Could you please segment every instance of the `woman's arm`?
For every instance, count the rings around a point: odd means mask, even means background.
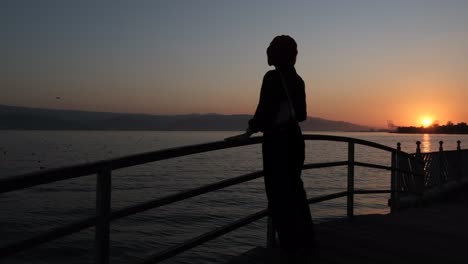
[[[264,76],[261,88],[259,102],[256,109],[254,116],[248,123],[248,127],[244,133],[242,134],[226,138],[225,140],[243,140],[249,138],[253,134],[264,130],[266,126],[270,125],[270,118],[269,107],[271,99],[269,97],[269,91],[271,83],[271,77],[272,71],[268,71]]]
[[[259,103],[258,103],[254,117],[249,121],[249,128],[251,132],[255,133],[260,131],[264,131],[271,125],[272,117],[271,109],[271,105],[273,101],[272,94],[273,79],[274,71],[270,71],[265,74],[263,79],[260,94]]]
[[[306,101],[305,86],[304,82],[301,77],[300,80],[300,85],[298,90],[298,93],[295,99],[295,104],[296,118],[298,122],[306,121],[307,117],[307,108]]]
[[[229,141],[233,140],[238,141],[240,141],[248,139],[254,132],[252,132],[248,127],[247,130],[242,134],[229,137],[224,139],[224,140]]]

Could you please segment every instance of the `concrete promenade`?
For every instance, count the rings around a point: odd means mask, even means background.
[[[355,216],[352,221],[341,219],[316,225],[318,247],[308,253],[307,260],[298,263],[396,263],[400,264],[429,263],[468,263],[468,190],[463,189],[439,201],[413,208],[409,208],[390,215],[369,215]],[[233,259],[229,264],[292,263],[284,260],[284,256],[276,249],[269,249],[257,247]]]

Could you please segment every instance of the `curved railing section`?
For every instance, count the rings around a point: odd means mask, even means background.
[[[46,232],[25,240],[19,241],[0,248],[0,257],[6,257],[35,246],[79,231],[90,227],[95,226],[95,241],[96,263],[109,263],[109,228],[110,222],[127,216],[187,199],[210,192],[263,177],[262,171],[257,171],[207,185],[173,194],[116,210],[111,210],[111,177],[112,171],[132,166],[200,153],[262,143],[262,137],[255,137],[244,141],[222,141],[167,149],[132,155],[106,160],[47,170],[6,178],[0,180],[0,193],[4,193],[53,182],[95,174],[97,175],[96,202],[96,215]],[[354,194],[389,193],[391,197],[389,204],[393,212],[398,205],[400,193],[415,191],[410,182],[425,177],[424,170],[425,163],[421,155],[412,155],[390,147],[369,141],[354,138],[325,135],[304,135],[304,140],[315,141],[329,141],[342,142],[348,145],[348,160],[319,163],[305,164],[303,170],[343,166],[347,166],[347,190],[345,191],[308,199],[310,204],[317,203],[342,197],[347,197],[347,217],[353,217],[354,211]],[[142,263],[157,263],[241,227],[267,216],[269,212],[265,209],[221,227],[149,256]],[[391,190],[355,190],[354,185],[354,170],[356,166],[391,171],[390,184]],[[391,166],[355,161],[355,145],[360,145],[382,150],[391,153]],[[269,225],[267,236],[267,245],[274,245],[274,229]]]

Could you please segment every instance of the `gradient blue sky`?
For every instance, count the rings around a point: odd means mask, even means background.
[[[306,82],[308,114],[312,116],[376,126],[384,126],[389,118],[399,125],[420,125],[423,118],[427,117],[442,122],[468,122],[468,109],[465,105],[468,94],[468,0],[354,1],[350,0],[306,1],[188,1],[89,1],[5,0],[0,3],[0,104],[67,109],[162,114],[202,113],[253,114],[258,100],[261,81],[265,72],[271,68],[266,65],[266,48],[273,37],[280,34],[289,34],[298,42],[299,53],[296,68]]]

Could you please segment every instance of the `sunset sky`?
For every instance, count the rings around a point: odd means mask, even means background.
[[[385,127],[388,119],[399,125],[422,125],[424,119],[437,120],[442,124],[448,121],[468,123],[468,0],[354,1],[350,0],[296,1],[171,0],[161,1],[90,1],[6,0],[0,2],[0,104],[50,108],[158,114],[213,113],[228,114],[253,114],[258,100],[261,81],[265,72],[272,68],[266,64],[266,48],[273,37],[282,34],[290,35],[296,39],[299,51],[296,69],[305,81],[309,116],[346,121],[366,125]]]

